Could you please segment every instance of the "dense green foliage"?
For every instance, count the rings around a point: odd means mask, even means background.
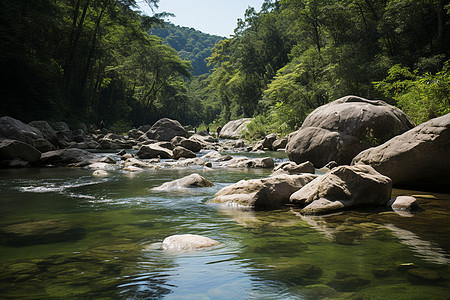
[[[193,69],[191,73],[195,76],[206,74],[211,70],[211,66],[207,66],[206,59],[211,55],[211,51],[215,44],[224,39],[224,38],[218,36],[207,34],[191,28],[179,26],[167,22],[162,25],[153,27],[149,31],[150,34],[159,36],[164,39],[164,44],[165,44],[177,50],[180,57],[185,60],[191,61]]]
[[[136,0],[0,0],[0,87],[3,99],[0,113],[26,121],[41,119],[60,121],[97,123],[101,120],[114,129],[151,123],[162,117],[178,119],[181,123],[194,125],[221,124],[238,117],[256,117],[247,137],[258,138],[269,132],[287,133],[297,128],[314,108],[349,94],[375,99],[382,99],[403,109],[419,123],[449,112],[449,65],[444,63],[450,59],[450,5],[441,0],[265,0],[260,11],[249,7],[243,20],[239,20],[233,37],[228,39],[202,34],[195,30],[162,23],[161,15],[143,16],[136,10]],[[145,0],[154,8],[160,0]]]
[[[450,113],[450,61],[446,61],[443,70],[434,74],[428,72],[420,76],[418,69],[413,72],[408,68],[397,65],[393,66],[389,71],[389,76],[382,81],[375,83],[375,87],[384,93],[386,97],[392,97],[397,103],[400,108],[413,118],[416,123],[419,124],[433,118]]]
[[[233,37],[217,44],[209,60],[214,66],[212,84],[218,91],[223,108],[222,117],[226,120],[230,118],[257,116],[249,136],[259,136],[274,130],[283,133],[294,130],[299,126],[310,111],[319,106],[343,96],[352,94],[373,99],[380,98],[403,108],[419,122],[449,111],[448,68],[441,71],[445,61],[449,59],[450,42],[449,5],[439,0],[338,0],[285,0],[275,1],[265,0],[260,13],[249,7],[244,20],[239,21]],[[412,74],[401,93],[391,91],[380,83],[389,74],[394,82],[403,78],[392,78],[392,67],[397,66],[406,73],[411,68],[417,68],[417,72]]]
[[[136,0],[20,0],[14,1],[0,0],[0,88],[3,97],[1,115],[7,115],[26,121],[41,119],[64,121],[74,124],[81,121],[98,123],[102,119],[109,126],[120,127],[145,124],[151,124],[161,117],[167,117],[177,119],[186,124],[202,123],[204,109],[200,101],[189,96],[188,80],[191,76],[191,63],[180,58],[176,50],[164,44],[161,38],[147,33],[150,27],[162,24],[157,14],[152,17],[142,16],[136,9]],[[159,0],[146,0],[152,6],[156,6]]]

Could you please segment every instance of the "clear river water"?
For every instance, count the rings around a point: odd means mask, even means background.
[[[30,221],[61,220],[84,229],[83,234],[70,240],[42,244],[0,245],[0,299],[450,299],[450,195],[401,190],[394,190],[393,195],[416,195],[422,209],[414,213],[401,215],[387,209],[360,209],[327,216],[315,217],[301,216],[296,208],[290,206],[274,211],[246,211],[220,207],[206,203],[222,188],[243,179],[268,177],[272,170],[254,170],[217,168],[212,169],[163,167],[136,173],[125,172],[120,169],[109,170],[110,176],[101,178],[92,176],[93,170],[74,168],[39,168],[0,170],[0,230],[8,226]],[[167,236],[186,233],[203,235],[221,242],[220,246],[189,252],[166,252],[157,246]],[[196,172],[214,183],[212,187],[167,192],[151,191],[152,187]],[[281,154],[272,153],[278,162],[286,159]]]

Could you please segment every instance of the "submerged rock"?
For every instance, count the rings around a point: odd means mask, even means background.
[[[380,173],[391,178],[394,186],[426,189],[447,192],[450,185],[450,114],[433,119],[418,126],[400,135],[393,138],[380,146],[368,149],[358,154],[353,160],[352,164],[365,164],[370,165]]]
[[[254,209],[270,209],[277,208],[288,202],[290,196],[318,176],[311,174],[304,174],[302,175],[283,175],[261,179],[243,180],[222,189],[214,195],[214,199],[209,203],[216,203],[229,205],[231,206],[246,207]]]
[[[300,212],[304,214],[324,214],[340,210],[349,207],[371,205],[385,205],[390,198],[392,189],[392,182],[389,178],[378,173],[372,167],[364,165],[358,165],[354,166],[341,166],[334,169],[328,173],[319,177],[290,196],[290,202],[305,206]]]
[[[319,169],[332,160],[336,161],[340,165],[350,164],[353,158],[360,152],[368,148],[385,142],[393,137],[414,127],[412,120],[400,110],[380,100],[369,100],[354,96],[346,96],[315,109],[305,120],[300,129],[290,138],[285,151],[290,159],[298,163],[310,161]]]
[[[436,283],[442,280],[443,279],[441,275],[437,272],[433,270],[429,269],[421,268],[413,268],[407,271],[407,278],[410,282],[420,284],[424,284]]]
[[[214,184],[210,181],[201,176],[201,175],[195,173],[190,175],[174,181],[164,183],[164,184],[158,187],[152,188],[152,190],[159,191],[167,191],[187,188],[208,187],[214,186]]]
[[[67,241],[73,240],[77,240],[83,237],[85,233],[85,230],[66,221],[58,220],[45,220],[43,221],[32,221],[6,226],[0,229],[0,244],[8,246],[26,246],[38,244],[42,244]]]
[[[371,282],[369,279],[365,279],[358,276],[354,274],[349,274],[342,272],[337,272],[334,280],[331,281],[327,284],[332,287],[338,291],[349,292],[355,291],[364,286],[369,284]]]
[[[181,235],[176,235],[170,236],[164,239],[162,243],[162,250],[183,251],[189,251],[216,246],[221,243],[217,241],[204,236],[189,234],[185,234]]]
[[[103,170],[96,170],[93,172],[93,176],[96,177],[108,177],[110,175],[107,171]]]
[[[306,286],[301,289],[302,293],[306,298],[307,299],[319,299],[330,298],[334,297],[337,293],[336,290],[329,286],[324,284],[317,284],[313,285],[310,285]]]

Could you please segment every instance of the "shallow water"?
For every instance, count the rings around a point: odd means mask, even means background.
[[[303,217],[294,206],[268,212],[256,212],[225,209],[206,203],[220,188],[241,180],[268,176],[271,171],[215,169],[211,171],[166,168],[135,173],[112,170],[107,178],[92,177],[92,170],[67,168],[0,170],[0,227],[27,221],[63,220],[85,229],[85,234],[80,238],[63,242],[21,246],[0,246],[0,299],[78,299],[82,298],[109,299],[324,299],[450,299],[449,265],[450,259],[450,195],[394,190],[394,195],[417,195],[422,209],[412,215],[401,216],[388,210],[359,210],[322,217]],[[211,249],[181,253],[165,252],[154,245],[171,234],[199,234],[220,241],[221,245]],[[168,192],[155,192],[151,188],[196,172],[215,183],[215,187]],[[419,270],[432,279],[416,280],[410,270]]]

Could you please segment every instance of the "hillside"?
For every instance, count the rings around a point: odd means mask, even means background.
[[[211,55],[211,50],[215,44],[224,39],[223,37],[207,34],[199,31],[193,28],[183,27],[166,22],[163,27],[154,27],[149,30],[149,34],[158,36],[164,39],[164,43],[178,51],[180,57],[185,60],[191,60],[193,68],[192,74],[196,76],[208,73],[211,68],[206,65],[205,59]]]

